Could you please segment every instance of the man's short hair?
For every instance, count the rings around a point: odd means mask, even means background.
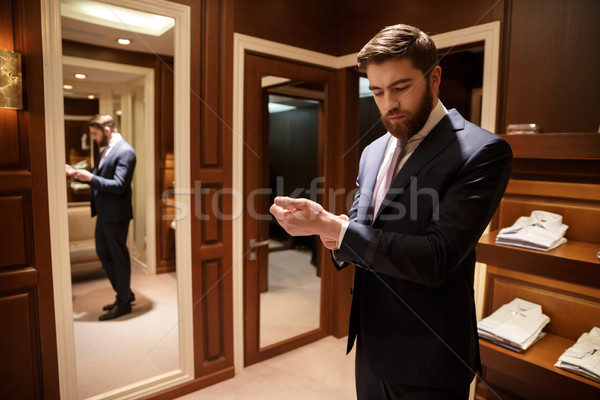
[[[103,131],[105,127],[109,127],[112,132],[116,132],[116,128],[115,123],[112,116],[104,114],[95,114],[87,123],[87,127],[95,127]]]
[[[358,70],[365,73],[367,64],[373,63],[378,64],[391,59],[398,58],[407,58],[411,60],[414,67],[418,69],[427,77],[435,66],[439,64],[436,46],[431,38],[426,34],[417,28],[406,24],[399,24],[386,27],[378,33],[362,48],[357,57]]]

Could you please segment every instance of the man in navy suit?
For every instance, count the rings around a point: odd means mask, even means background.
[[[357,182],[358,189],[348,216],[329,213],[318,204],[306,199],[277,198],[270,211],[291,235],[320,235],[323,244],[331,250],[337,269],[356,264],[349,332],[348,352],[356,341],[356,386],[358,399],[467,399],[471,382],[480,365],[474,298],[475,245],[494,214],[508,182],[512,160],[511,148],[503,139],[468,122],[455,110],[447,111],[438,98],[441,72],[434,43],[426,34],[409,25],[396,25],[382,29],[358,54],[358,69],[366,73],[387,133],[366,147],[361,157]]]
[[[132,194],[131,183],[136,162],[136,153],[130,144],[126,142],[116,130],[115,124],[111,116],[99,114],[91,118],[87,123],[91,136],[98,146],[105,148],[99,156],[99,161],[91,172],[83,169],[74,169],[67,164],[66,169],[66,174],[80,181],[89,183],[92,191],[91,200],[92,216],[97,215],[95,234],[96,251],[104,269],[116,294],[115,302],[104,306],[105,314],[100,315],[99,320],[110,320],[131,312],[131,302],[136,299],[130,288],[131,266],[128,249],[126,243],[130,220],[133,216],[132,209]]]

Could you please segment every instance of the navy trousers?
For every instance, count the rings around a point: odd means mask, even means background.
[[[116,300],[115,304],[122,305],[130,303],[131,289],[130,290],[131,270],[131,265],[128,248],[126,244],[129,226],[129,222],[117,223],[109,223],[103,222],[99,216],[96,224],[95,235],[96,251],[109,280],[116,293]]]
[[[446,389],[435,389],[401,385],[391,382],[383,381],[374,374],[371,369],[364,353],[364,349],[357,337],[356,349],[355,370],[356,389],[358,400],[456,400],[468,400],[469,396],[470,387]]]

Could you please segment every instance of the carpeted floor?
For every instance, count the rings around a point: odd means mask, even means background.
[[[174,274],[163,274],[156,276],[147,276],[134,268],[132,274],[132,286],[136,299],[131,313],[110,321],[98,321],[98,317],[102,312],[102,306],[114,302],[114,292],[102,271],[86,280],[81,280],[73,284],[73,308],[78,386],[78,398],[83,399],[178,368],[178,344],[176,282]]]
[[[131,313],[114,320],[99,322],[102,306],[114,301],[114,293],[103,271],[77,278],[73,284],[74,321],[78,383],[78,398],[83,399],[175,369],[178,365],[178,349],[176,279],[175,274],[148,276],[134,268],[132,274],[132,288],[137,299]],[[350,387],[352,395],[337,398],[353,398],[353,358],[344,354],[345,342],[329,337],[316,343],[245,369],[226,384],[219,384],[222,389],[207,388],[211,399],[268,399],[268,392],[274,395],[290,385],[298,387],[299,395],[305,392],[307,383],[321,387],[320,392],[333,394],[319,398],[335,399],[335,393]],[[318,327],[319,317],[321,279],[316,276],[315,267],[310,264],[310,253],[291,250],[271,252],[269,260],[269,290],[261,295],[261,346],[272,344]],[[337,383],[324,379],[322,368],[341,369],[345,379]],[[266,392],[252,391],[257,397],[247,397],[245,386],[255,384]],[[268,377],[270,385],[259,384],[261,377]],[[224,395],[218,398],[215,391],[223,390]],[[279,375],[273,373],[272,368],[283,370]]]

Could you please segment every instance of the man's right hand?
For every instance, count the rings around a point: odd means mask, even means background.
[[[67,164],[65,164],[65,172],[67,177],[71,177],[75,175],[76,171],[71,165]]]

